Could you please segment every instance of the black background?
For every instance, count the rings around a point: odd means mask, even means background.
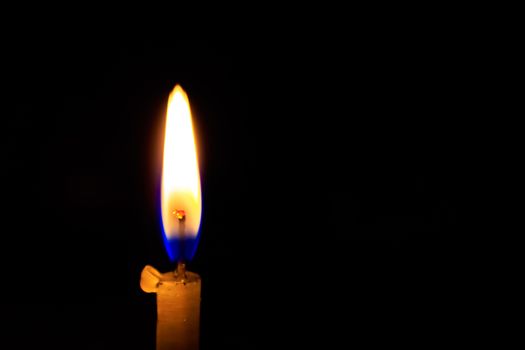
[[[155,296],[143,293],[139,287],[140,271],[148,263],[165,272],[172,268],[162,246],[156,201],[163,127],[167,98],[175,84],[180,83],[189,95],[197,130],[204,204],[200,244],[189,268],[203,278],[201,332],[203,349],[261,349],[280,344],[294,346],[318,343],[327,348],[342,348],[362,342],[401,344],[416,342],[414,334],[425,333],[428,309],[436,306],[426,293],[441,288],[428,282],[429,264],[441,243],[454,239],[457,158],[454,154],[456,105],[461,92],[461,81],[450,84],[452,72],[459,67],[456,50],[431,33],[371,26],[326,37],[280,35],[270,38],[188,40],[171,35],[171,31],[151,32],[120,30],[111,32],[40,30],[5,38],[3,49],[2,158],[2,270],[1,301],[4,338],[24,348],[34,346],[62,349],[153,349],[155,336]]]

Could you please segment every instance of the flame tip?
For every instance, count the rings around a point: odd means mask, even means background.
[[[172,91],[173,92],[185,92],[185,91],[180,84],[176,84]]]

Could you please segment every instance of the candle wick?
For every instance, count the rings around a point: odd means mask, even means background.
[[[187,280],[186,270],[186,266],[185,262],[181,260],[181,261],[178,262],[177,267],[175,273],[175,280],[178,281],[182,282],[185,284]]]
[[[179,209],[175,209],[177,210],[172,211],[172,214],[174,214],[180,222],[184,222],[186,218],[186,214],[185,210]]]
[[[184,251],[185,227],[186,213],[183,209],[177,209],[172,212],[177,216],[179,227],[179,232],[181,240],[181,252]],[[181,257],[177,265],[175,273],[175,279],[184,283],[185,284],[187,280],[186,269],[186,265],[182,257]]]

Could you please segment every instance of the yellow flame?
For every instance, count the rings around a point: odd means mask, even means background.
[[[190,238],[196,236],[199,229],[202,209],[201,202],[201,192],[200,179],[195,141],[190,106],[187,94],[180,85],[176,85],[169,97],[168,104],[165,131],[162,177],[161,202],[162,218],[165,233],[168,239],[175,238]],[[185,213],[184,218],[181,217],[180,212]]]

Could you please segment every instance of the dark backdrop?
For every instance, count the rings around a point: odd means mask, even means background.
[[[436,246],[452,240],[456,214],[454,177],[457,161],[453,151],[459,84],[447,84],[458,64],[450,50],[438,50],[439,37],[412,31],[402,33],[371,27],[364,31],[352,31],[328,38],[281,36],[267,40],[184,40],[162,33],[69,33],[63,29],[6,37],[2,67],[2,189],[1,300],[4,339],[23,345],[70,349],[116,348],[153,349],[155,333],[155,297],[139,290],[139,276],[144,265],[150,264],[165,272],[172,268],[162,247],[156,202],[162,131],[168,94],[177,82],[188,92],[197,128],[204,204],[200,244],[189,268],[202,276],[202,349],[260,349],[279,344],[296,345],[325,344],[325,348],[350,346],[362,341],[405,344],[427,328],[423,322],[434,303],[425,297],[429,289],[440,289],[423,281]]]

